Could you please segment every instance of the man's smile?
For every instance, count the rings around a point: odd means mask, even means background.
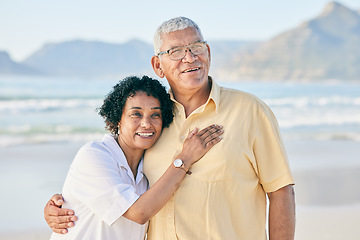
[[[200,67],[193,67],[195,68],[190,68],[183,71],[183,73],[186,73],[196,71],[200,69]]]

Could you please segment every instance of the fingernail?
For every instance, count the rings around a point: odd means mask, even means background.
[[[70,227],[74,226],[74,223],[70,222],[72,223],[68,223],[68,227]]]
[[[74,213],[70,211],[66,213],[68,214],[66,215],[74,215]]]
[[[65,230],[62,230],[61,233],[64,234],[68,231]]]

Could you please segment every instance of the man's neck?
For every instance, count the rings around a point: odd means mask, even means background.
[[[204,104],[205,104],[209,97],[211,89],[211,85],[212,85],[211,81],[207,81],[207,85],[202,88],[195,91],[191,92],[187,90],[183,91],[177,91],[173,89],[172,90],[174,97],[179,103],[183,105],[185,112],[186,117],[188,117],[191,113]]]

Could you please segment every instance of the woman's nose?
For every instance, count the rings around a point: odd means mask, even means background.
[[[145,117],[144,116],[141,122],[141,127],[146,128],[150,127],[151,123],[149,118]]]

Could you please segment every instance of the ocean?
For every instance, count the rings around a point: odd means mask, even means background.
[[[20,232],[38,230],[49,231],[43,218],[43,208],[52,194],[60,192],[70,164],[78,149],[85,142],[101,138],[105,132],[103,119],[97,114],[96,109],[101,106],[103,99],[118,81],[113,79],[86,79],[55,77],[12,77],[0,76],[0,190],[1,194],[0,203],[0,238],[2,233]],[[220,85],[248,92],[257,96],[270,106],[278,120],[282,136],[289,153],[290,164],[296,175],[296,187],[298,203],[307,205],[347,205],[356,204],[358,211],[360,202],[360,191],[356,185],[359,180],[360,155],[360,84],[333,83],[329,84],[313,83],[276,83],[242,82],[235,83],[219,82]],[[338,194],[334,195],[331,186],[333,186]]]
[[[96,108],[100,107],[103,99],[117,81],[113,80],[93,80],[68,78],[28,77],[0,77],[0,147],[16,145],[56,142],[85,142],[101,135],[105,132],[103,119],[97,115]],[[331,84],[309,83],[305,84],[293,83],[218,83],[224,86],[242,90],[256,95],[271,107],[278,120],[284,139],[327,140],[341,139],[345,140],[360,141],[360,84]]]

